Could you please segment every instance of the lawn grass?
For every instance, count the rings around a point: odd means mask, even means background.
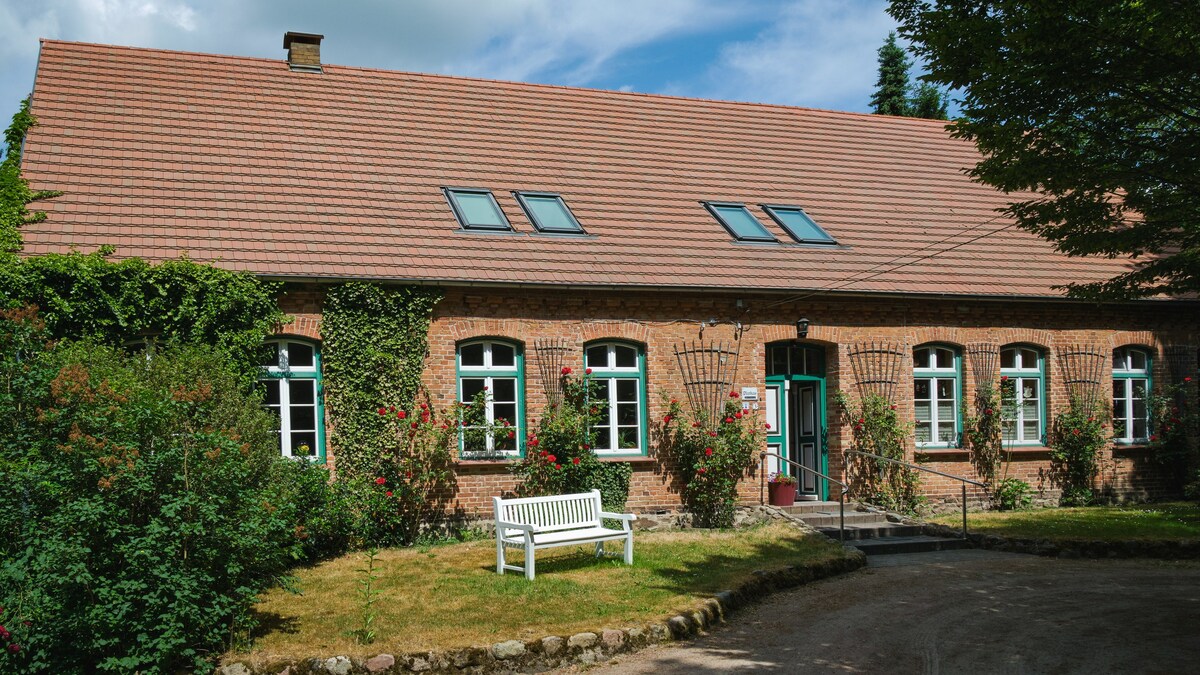
[[[1165,503],[1122,506],[1103,506],[1072,508],[1059,508],[1023,511],[972,513],[968,514],[968,527],[969,531],[1009,537],[1071,541],[1094,540],[1113,541],[1136,540],[1200,540],[1200,504],[1185,502]],[[961,514],[945,514],[931,520],[953,527],[961,526]]]
[[[237,660],[257,664],[309,657],[339,655],[360,656],[484,645],[511,639],[530,639],[597,629],[630,627],[663,618],[721,590],[732,588],[756,570],[828,561],[845,555],[840,546],[779,523],[736,532],[686,531],[635,535],[635,565],[626,567],[619,559],[595,559],[593,547],[565,547],[537,552],[537,579],[528,583],[520,573],[495,574],[495,542],[488,540],[432,547],[380,551],[377,565],[376,642],[366,647],[346,635],[361,624],[361,601],[356,589],[364,554],[352,554],[298,571],[302,596],[278,590],[267,593],[255,608],[261,622],[250,653],[226,654],[225,663]],[[510,548],[510,560],[520,565],[521,552]]]

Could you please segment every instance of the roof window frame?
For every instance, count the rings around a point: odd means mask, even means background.
[[[511,232],[515,231],[508,217],[499,204],[492,190],[484,188],[456,187],[443,187],[442,191],[459,225],[461,230],[475,232]],[[504,222],[504,227],[486,225],[471,225],[456,198],[456,194],[466,194],[485,195],[489,198]]]
[[[764,212],[785,232],[798,243],[825,246],[838,246],[839,242],[823,228],[800,206],[779,204],[759,204]],[[825,235],[825,239],[804,238],[799,236],[777,215],[776,210],[797,211],[819,232]]]
[[[566,235],[588,235],[587,231],[568,205],[562,195],[558,193],[539,191],[515,190],[511,192],[528,219],[538,233]],[[525,199],[526,197],[541,198],[552,198],[558,201],[563,210],[576,225],[576,229],[563,229],[543,227],[533,210]]]
[[[770,232],[762,222],[757,219],[746,204],[738,202],[704,201],[700,203],[737,242],[758,243],[780,243],[778,239]],[[745,237],[740,235],[722,216],[718,210],[720,208],[742,208],[752,220],[757,223],[766,237]]]

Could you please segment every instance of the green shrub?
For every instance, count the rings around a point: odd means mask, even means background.
[[[837,392],[836,400],[841,411],[843,423],[851,428],[852,438],[849,450],[867,453],[906,462],[906,444],[911,435],[911,424],[900,421],[895,405],[882,396],[872,393],[865,394],[856,403],[843,392]],[[902,465],[848,452],[846,458],[848,482],[854,497],[884,508],[904,513],[916,513],[926,500],[920,491],[920,479],[917,471]]]
[[[270,416],[262,410],[258,399],[220,351],[197,347],[167,347],[149,358],[87,343],[48,345],[36,313],[9,311],[0,317],[0,418],[7,438],[0,451],[0,579],[0,601],[11,623],[25,627],[24,644],[10,670],[21,672],[176,672],[182,669],[212,667],[206,661],[247,631],[249,610],[259,591],[287,580],[287,570],[304,551],[294,518],[297,510],[271,480],[280,461]]]
[[[1054,479],[1060,486],[1062,491],[1060,502],[1062,506],[1088,506],[1095,500],[1093,489],[1095,481],[1100,472],[1102,451],[1110,441],[1104,414],[1094,405],[1089,405],[1079,401],[1072,401],[1071,405],[1055,417],[1048,444],[1051,450],[1051,472]]]
[[[996,483],[993,489],[993,497],[999,510],[1004,511],[1026,509],[1032,505],[1032,488],[1026,481],[1015,478],[1006,478]]]

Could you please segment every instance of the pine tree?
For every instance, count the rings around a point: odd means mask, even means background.
[[[909,114],[909,103],[908,99],[910,62],[903,48],[896,43],[896,33],[889,33],[884,44],[878,51],[879,75],[875,92],[872,97],[871,104],[876,114],[897,115],[901,116]]]
[[[946,120],[948,109],[948,97],[935,85],[928,83],[920,83],[913,90],[909,105],[908,115],[917,118]]]

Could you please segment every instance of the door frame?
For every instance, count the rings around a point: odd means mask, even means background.
[[[766,389],[776,388],[776,407],[779,424],[777,429],[774,424],[768,431],[766,439],[768,446],[776,446],[782,450],[779,454],[793,461],[799,460],[789,452],[789,438],[792,422],[790,415],[790,383],[803,381],[816,383],[817,387],[817,427],[819,445],[817,470],[826,475],[829,471],[827,393],[825,350],[823,346],[793,340],[769,343],[765,346],[768,373],[772,348],[797,346],[804,350],[815,352],[819,357],[821,375],[801,374],[786,373],[766,375]],[[829,490],[828,481],[818,478],[817,496],[821,500],[828,500]]]

